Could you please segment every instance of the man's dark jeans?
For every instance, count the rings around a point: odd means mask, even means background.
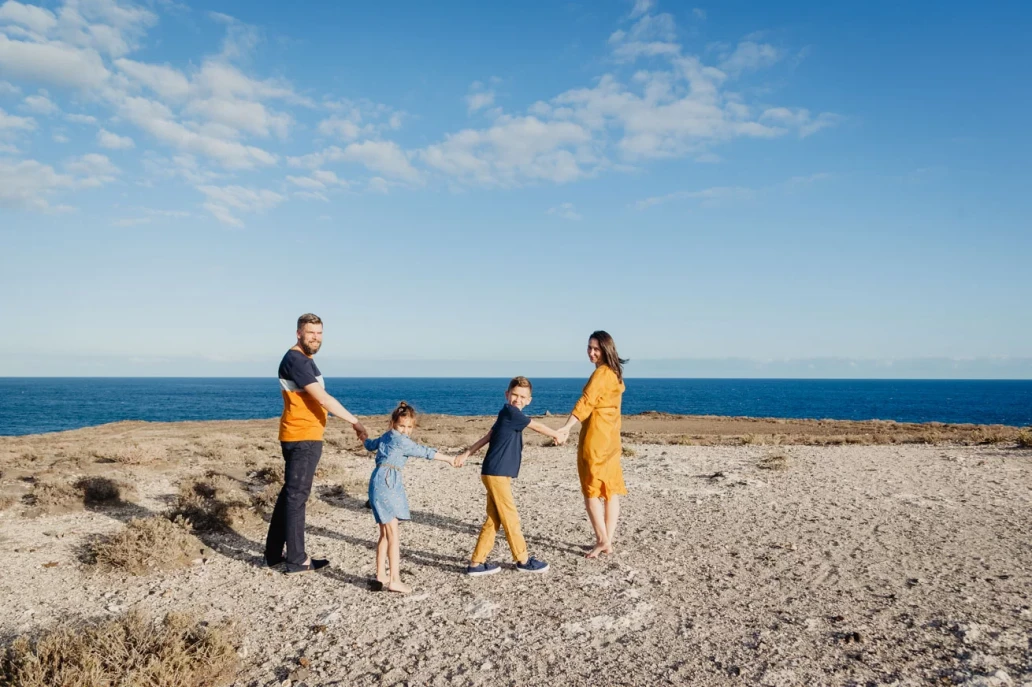
[[[296,442],[280,442],[285,463],[284,484],[277,499],[272,515],[266,542],[265,557],[268,565],[275,565],[285,560],[289,567],[300,566],[305,563],[307,556],[305,548],[305,526],[306,504],[311,491],[314,475],[321,456],[323,441],[300,441]],[[286,545],[286,558],[282,555]]]

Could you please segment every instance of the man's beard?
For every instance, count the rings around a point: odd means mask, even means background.
[[[303,352],[308,356],[314,356],[318,351],[321,346],[321,342],[314,342],[310,345],[303,340],[299,341],[299,345]]]

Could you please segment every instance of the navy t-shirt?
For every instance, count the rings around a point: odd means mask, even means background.
[[[507,403],[500,411],[492,428],[488,449],[482,468],[482,475],[494,476],[517,477],[520,469],[523,443],[522,431],[532,422],[521,410]]]

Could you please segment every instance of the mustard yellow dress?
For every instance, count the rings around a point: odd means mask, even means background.
[[[583,495],[587,498],[607,498],[611,495],[622,495],[627,493],[621,466],[621,402],[625,386],[609,366],[599,365],[590,377],[572,413],[582,424],[579,436],[578,453],[578,470]]]

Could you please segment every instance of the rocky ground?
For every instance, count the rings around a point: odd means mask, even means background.
[[[104,617],[137,608],[158,616],[169,610],[192,610],[211,621],[234,618],[244,639],[236,685],[722,685],[1032,685],[1032,452],[1007,441],[1011,428],[982,428],[982,445],[896,443],[886,440],[816,442],[813,437],[936,434],[936,438],[966,441],[947,426],[887,428],[764,421],[635,417],[626,422],[624,470],[628,487],[615,555],[587,561],[582,554],[591,537],[578,487],[573,444],[557,448],[528,437],[523,470],[514,490],[531,552],[552,564],[546,575],[519,574],[508,565],[508,548],[500,536],[493,559],[506,564],[498,575],[473,579],[461,575],[482,520],[484,500],[477,459],[457,470],[438,462],[410,461],[404,475],[414,519],[402,526],[403,579],[415,588],[409,597],[371,590],[376,527],[363,501],[371,460],[339,426],[331,429],[309,510],[308,549],[333,561],[329,572],[289,578],[260,566],[264,521],[257,513],[239,519],[230,531],[200,534],[204,547],[184,569],[133,576],[84,563],[83,548],[98,535],[117,532],[129,518],[168,512],[183,481],[204,474],[224,477],[258,494],[257,470],[280,464],[274,421],[170,424],[128,423],[35,437],[0,438],[0,539],[7,554],[0,562],[0,635],[7,640],[77,618]],[[457,447],[475,439],[490,425],[487,418],[430,418],[414,438],[439,447]],[[123,504],[83,505],[81,498],[43,498],[45,485],[69,485],[85,476],[110,478],[123,485]]]

